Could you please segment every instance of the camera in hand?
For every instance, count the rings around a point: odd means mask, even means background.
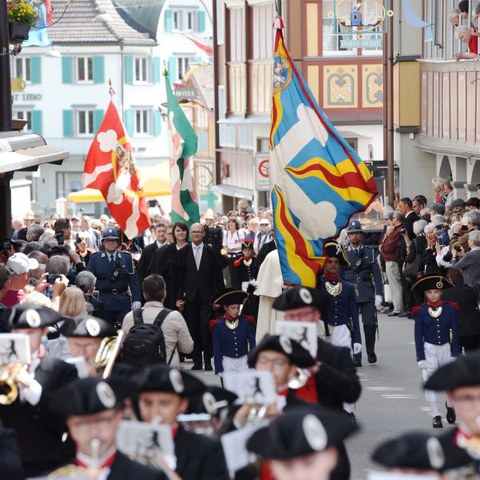
[[[61,275],[59,274],[49,274],[47,278],[47,281],[48,283],[53,285],[58,277],[59,280],[60,278],[61,280]]]
[[[64,236],[64,232],[62,231],[60,231],[55,233],[55,239],[57,240],[58,244],[59,245],[63,245],[65,241]]]
[[[456,252],[457,250],[457,252],[462,250],[462,247],[459,245],[455,245],[454,248]]]
[[[466,225],[462,225],[461,230],[464,231],[468,231],[468,227]]]
[[[9,250],[10,252],[11,243],[12,245],[12,240],[7,238],[8,239],[4,239],[2,243],[2,249],[5,254],[8,254]]]

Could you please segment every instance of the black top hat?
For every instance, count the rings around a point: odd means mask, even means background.
[[[248,297],[248,293],[241,290],[230,288],[226,288],[215,295],[212,299],[212,305],[221,305],[225,306],[232,305],[242,305]]]
[[[345,266],[350,266],[349,262],[344,249],[342,245],[335,241],[329,241],[324,244],[324,253],[325,257],[330,258],[338,258],[340,265]]]
[[[158,392],[173,393],[182,397],[186,397],[206,391],[206,385],[200,380],[192,375],[178,369],[169,367],[165,365],[155,365],[146,370],[140,389],[141,392]]]
[[[346,230],[347,234],[352,233],[364,233],[361,223],[359,220],[351,220]]]
[[[5,314],[8,319],[9,324],[12,329],[27,329],[42,328],[51,326],[64,319],[58,312],[46,307],[41,307],[35,304],[26,302],[12,307],[9,314]]]
[[[66,319],[64,323],[60,329],[60,333],[67,337],[83,337],[102,338],[114,336],[117,334],[116,329],[109,323],[105,320],[90,316],[86,316],[80,319]]]
[[[124,380],[111,378],[109,379],[104,379],[96,377],[88,377],[72,382],[67,386],[57,391],[52,398],[52,411],[56,412],[61,416],[65,418],[72,416],[91,415],[109,409],[121,409],[125,398],[131,393],[131,382]]]
[[[315,307],[319,309],[329,300],[329,295],[322,290],[319,289],[301,286],[296,286],[284,290],[280,296],[276,298],[273,304],[274,309],[282,311],[304,307],[311,306]]]
[[[267,333],[253,351],[249,352],[248,363],[251,368],[254,368],[259,354],[263,351],[275,351],[281,353],[289,358],[290,363],[300,368],[308,368],[314,366],[316,362],[308,350],[304,348],[297,342],[284,335],[268,335]]]
[[[406,433],[397,438],[388,440],[378,445],[372,454],[372,459],[376,462],[388,468],[406,468],[410,469],[442,472],[451,469],[459,467],[465,464],[465,460],[463,456],[453,455],[446,438],[432,436],[432,435],[424,432],[417,431]]]
[[[440,275],[428,275],[418,280],[411,288],[411,290],[415,290],[422,291],[431,290],[435,289],[442,290],[453,287],[450,281],[444,277]]]
[[[269,425],[259,429],[249,438],[246,445],[248,450],[266,459],[285,460],[323,451],[331,447],[336,446],[357,429],[348,416],[327,408],[318,406],[312,407],[297,406],[290,409],[284,414],[272,421]]]
[[[439,391],[452,391],[458,388],[470,386],[480,386],[480,354],[473,353],[458,357],[455,361],[438,368],[429,378],[423,387],[428,390]]]

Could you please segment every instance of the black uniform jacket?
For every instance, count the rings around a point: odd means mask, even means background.
[[[146,466],[132,460],[124,454],[118,451],[116,455],[109,474],[107,478],[109,480],[168,480],[166,474],[159,470],[153,469],[152,467]]]
[[[221,443],[217,440],[191,432],[187,431],[180,425],[174,439],[177,462],[176,473],[184,480],[228,480],[229,476]]]
[[[68,431],[64,420],[49,408],[50,400],[58,388],[66,385],[77,378],[77,371],[75,367],[63,361],[44,356],[35,372],[35,378],[42,386],[42,395],[38,404],[33,406],[27,402],[22,402],[19,397],[10,405],[0,406],[0,416],[4,427],[13,428],[16,432],[18,445],[27,477],[39,475],[58,467],[74,455],[74,446],[71,440],[62,441],[63,434]]]

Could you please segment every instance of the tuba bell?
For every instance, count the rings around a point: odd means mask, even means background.
[[[4,366],[0,374],[0,405],[10,405],[15,402],[18,396],[19,389],[17,383],[17,377],[22,370],[27,368],[26,365],[19,363]]]
[[[103,339],[98,350],[94,361],[95,367],[99,373],[102,372],[101,374],[102,378],[108,378],[112,371],[115,362],[120,350],[123,341],[124,333],[122,330],[118,330],[116,336],[106,337]]]
[[[297,368],[295,375],[288,383],[288,387],[295,390],[302,388],[307,382],[310,375],[309,372],[303,369]]]

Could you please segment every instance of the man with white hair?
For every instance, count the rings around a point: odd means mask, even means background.
[[[468,244],[470,251],[466,255],[463,247],[459,247],[459,249],[453,249],[452,254],[453,255],[452,262],[455,268],[461,270],[464,276],[465,283],[475,289],[478,289],[480,282],[480,230],[472,230],[468,235]]]
[[[455,53],[455,60],[468,59],[474,59],[478,57],[478,40],[474,33],[474,29],[469,27],[461,26],[456,29],[455,35],[456,39],[468,44],[468,52],[464,53],[460,52]]]
[[[253,248],[256,255],[257,255],[261,248],[267,243],[272,240],[271,233],[270,235],[271,226],[270,222],[267,218],[262,218],[259,223],[259,231],[256,236],[254,242]]]

